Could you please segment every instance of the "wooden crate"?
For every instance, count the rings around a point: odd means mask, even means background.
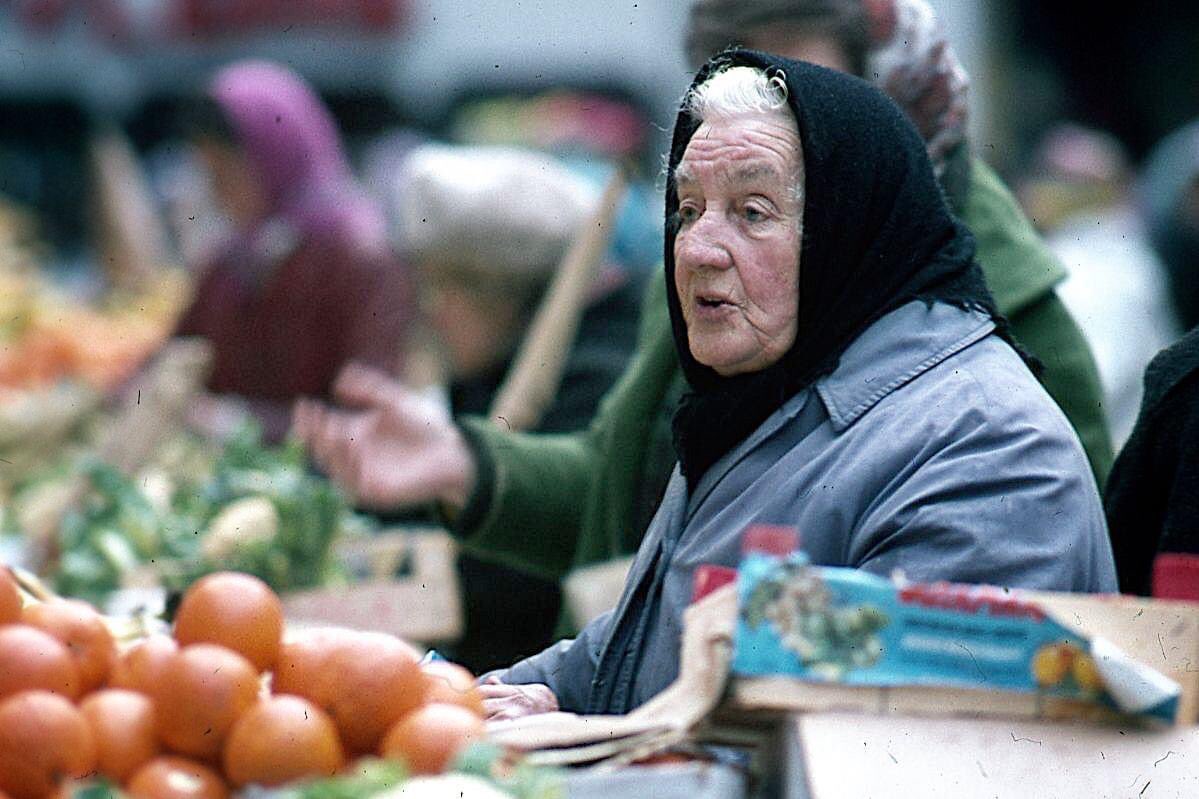
[[[299,626],[334,625],[391,633],[409,641],[430,645],[454,641],[462,636],[463,614],[459,583],[455,566],[457,547],[446,532],[422,530],[418,531],[394,531],[338,545],[337,555],[358,581],[346,586],[328,587],[290,593],[282,596],[287,623]]]

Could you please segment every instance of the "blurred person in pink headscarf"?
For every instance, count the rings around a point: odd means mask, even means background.
[[[301,396],[328,397],[340,368],[352,361],[368,364],[394,375],[399,372],[412,303],[407,272],[391,252],[383,212],[361,189],[352,174],[333,119],[312,89],[291,70],[266,62],[240,62],[221,70],[188,114],[187,130],[207,171],[210,189],[225,231],[199,267],[194,298],[177,329],[177,335],[200,335],[214,344],[215,360],[207,388],[213,393],[195,404],[192,421],[209,433],[221,436],[248,414],[260,422],[268,439],[280,439],[288,429],[292,401]]]

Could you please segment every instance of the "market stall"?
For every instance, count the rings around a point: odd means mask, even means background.
[[[1011,244],[1025,261],[1035,237],[981,160],[957,209],[917,131],[873,88],[830,71],[742,52],[757,96],[785,115],[785,168],[741,167],[740,111],[701,119],[704,94],[689,93],[673,140],[665,124],[690,71],[659,43],[686,23],[668,3],[587,17],[565,4],[537,8],[561,32],[531,45],[524,11],[491,28],[441,0],[258,0],[27,0],[0,6],[0,99],[19,111],[0,137],[0,799],[456,797],[460,799],[821,799],[866,796],[1195,796],[1199,780],[1199,603],[1103,594],[1117,586],[1100,496],[1068,421],[1039,388],[976,263]],[[567,183],[539,165],[511,197],[486,187],[441,256],[421,255],[411,230],[431,230],[466,201],[394,218],[419,185],[414,157],[440,132],[469,162],[430,170],[482,187],[478,145],[533,149],[596,190],[593,210],[562,228],[561,252],[534,265],[547,279],[505,311],[517,279],[468,267],[499,262],[501,232],[482,224],[491,206],[525,215],[498,224],[543,233],[564,202],[532,203],[536,181]],[[588,334],[607,342],[640,339],[629,366],[582,353],[583,366],[608,374],[570,428],[541,426],[567,392],[574,346]],[[457,407],[448,356],[456,334],[494,346],[495,393]],[[484,632],[541,625],[537,645],[472,668],[471,650],[500,651]],[[1195,598],[1199,558],[1160,560],[1155,590]],[[590,308],[649,280],[641,318],[611,315],[587,332]],[[601,619],[531,670],[559,612],[559,633]],[[757,304],[785,333],[769,343],[738,320]],[[519,661],[536,679],[501,679],[491,666]],[[762,359],[724,350],[734,332]],[[423,326],[442,308],[441,342]],[[501,704],[527,688],[542,702]],[[705,161],[704,141],[733,161]],[[528,326],[475,324],[506,316]],[[470,557],[498,568],[462,571]],[[534,576],[554,601],[539,606]],[[982,581],[1060,590],[1008,590]],[[519,255],[541,249],[517,235]],[[472,597],[469,574],[489,585]],[[668,179],[654,183],[665,150]]]
[[[309,623],[292,609],[328,607],[320,597],[281,599],[257,577],[227,571],[200,578],[181,596],[171,626],[152,614],[106,617],[85,602],[61,599],[26,571],[0,572],[0,702],[0,785],[12,796],[42,796],[58,775],[72,775],[77,797],[121,786],[133,796],[168,796],[145,786],[186,778],[246,796],[293,797],[351,796],[578,797],[608,796],[777,797],[1024,795],[1031,788],[1070,796],[1189,795],[1197,780],[1190,761],[1199,756],[1194,659],[1199,650],[1199,607],[1186,603],[1049,594],[1005,594],[967,586],[871,585],[873,600],[829,598],[863,588],[852,572],[804,566],[803,557],[750,554],[737,574],[708,568],[697,582],[697,602],[686,612],[680,678],[664,692],[627,716],[583,716],[561,713],[483,724],[482,698],[469,673],[394,635]],[[20,719],[34,713],[47,722],[34,737]],[[879,651],[870,639],[894,636],[898,642]],[[917,652],[926,665],[911,672]]]

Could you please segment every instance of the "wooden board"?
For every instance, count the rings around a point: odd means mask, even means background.
[[[842,713],[815,713],[793,717],[781,761],[793,764],[783,794],[786,799],[823,799],[973,797],[1199,797],[1199,728],[1150,731],[1031,721],[948,719]]]
[[[365,564],[364,581],[346,586],[322,588],[286,594],[282,597],[287,620],[298,625],[337,625],[391,633],[407,640],[430,645],[456,640],[462,635],[463,613],[455,563],[457,548],[449,535],[441,532],[393,532],[364,539],[339,548],[338,555],[354,569],[359,562]],[[401,562],[409,565],[404,577],[393,577]]]

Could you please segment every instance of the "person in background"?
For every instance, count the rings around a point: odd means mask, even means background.
[[[423,318],[445,355],[451,413],[487,415],[550,281],[571,243],[598,208],[599,194],[591,184],[548,155],[514,148],[428,144],[416,147],[404,161],[396,193],[400,247],[416,269]],[[464,592],[466,626],[461,642],[446,653],[478,673],[540,651],[551,642],[561,603],[557,583],[489,561],[486,552],[467,547],[458,564]],[[544,433],[568,433],[584,428],[594,415],[599,402],[623,371],[635,345],[642,283],[610,260],[602,265],[569,352],[558,390],[535,429]]]
[[[370,364],[387,374],[399,374],[413,303],[408,274],[391,250],[383,213],[361,190],[350,171],[333,119],[309,86],[289,69],[267,62],[240,62],[221,70],[189,112],[188,133],[208,173],[211,192],[225,221],[224,234],[197,267],[197,282],[191,303],[175,334],[202,336],[214,345],[214,364],[207,386],[211,394],[198,400],[191,415],[194,424],[213,435],[223,435],[247,416],[258,420],[268,440],[279,440],[288,430],[292,401],[301,396],[330,397],[333,383],[341,368],[352,361]]]
[[[1096,359],[1104,390],[1104,405],[1115,447],[1122,446],[1131,432],[1141,404],[1143,375],[1150,360],[1182,334],[1174,314],[1165,268],[1155,252],[1133,201],[1133,171],[1121,144],[1110,135],[1069,123],[1054,127],[1037,146],[1017,192],[1023,207],[1045,236],[1048,245],[1071,272],[1056,291],[1085,334]]]
[[[369,436],[352,415],[309,405],[297,414],[297,433],[327,470],[351,494],[373,507],[394,507],[435,498],[454,515],[453,532],[476,547],[547,574],[562,576],[577,568],[635,553],[662,497],[674,463],[672,418],[687,387],[671,336],[664,281],[653,280],[644,300],[637,355],[586,432],[567,438],[512,434],[482,419],[460,419],[457,425],[438,425],[427,408],[397,386],[377,389],[381,411]],[[1013,336],[1045,360],[1047,386],[1081,436],[1096,482],[1105,479],[1111,456],[1096,370],[1083,338],[1052,289],[1066,275],[997,178],[965,149],[965,77],[925,3],[918,0],[872,3],[855,0],[796,0],[750,3],[703,0],[692,5],[686,48],[696,65],[734,41],[870,77],[875,85],[892,95],[923,137],[936,175],[977,240],[977,257],[1001,311],[1013,315]]]
[[[1166,266],[1173,301],[1183,331],[1199,325],[1199,205],[1199,121],[1195,121],[1170,135],[1152,150],[1144,165],[1139,191],[1141,205],[1153,244]]]
[[[1180,340],[1156,356],[1145,371],[1143,401],[1140,414],[1126,445],[1117,457],[1104,499],[1121,592],[1148,596],[1152,592],[1154,559],[1163,551],[1199,555],[1199,328],[1194,328]]]
[[[1199,212],[1199,122],[1195,122],[1170,135],[1152,151],[1143,171],[1140,199],[1153,240],[1167,268],[1174,305],[1188,334],[1154,358],[1144,374],[1144,396],[1135,428],[1117,459],[1104,499],[1121,587],[1124,592],[1147,595],[1152,591],[1154,559],[1162,552],[1199,554],[1199,326]]]
[[[655,272],[662,253],[662,235],[658,211],[662,193],[654,184],[654,174],[643,178],[640,166],[648,163],[651,174],[661,169],[657,153],[649,154],[646,145],[653,129],[646,111],[631,99],[602,92],[592,92],[556,87],[537,94],[486,95],[463,103],[455,110],[448,124],[450,138],[461,144],[532,147],[548,153],[601,188],[608,183],[615,163],[624,164],[625,189],[611,235],[609,255],[624,268],[646,275]]]
[[[1017,353],[974,259],[974,238],[948,209],[919,135],[899,109],[878,90],[838,72],[749,50],[720,53],[702,68],[679,111],[667,174],[665,279],[672,334],[688,389],[672,421],[680,458],[615,607],[586,626],[579,635],[487,678],[481,688],[491,718],[506,718],[561,709],[588,714],[626,714],[666,688],[677,677],[683,613],[690,599],[694,572],[701,564],[737,566],[742,532],[757,523],[797,526],[813,564],[857,568],[887,577],[898,568],[914,581],[990,582],[1004,586],[1083,591],[1113,590],[1115,575],[1098,493],[1076,434]]]

